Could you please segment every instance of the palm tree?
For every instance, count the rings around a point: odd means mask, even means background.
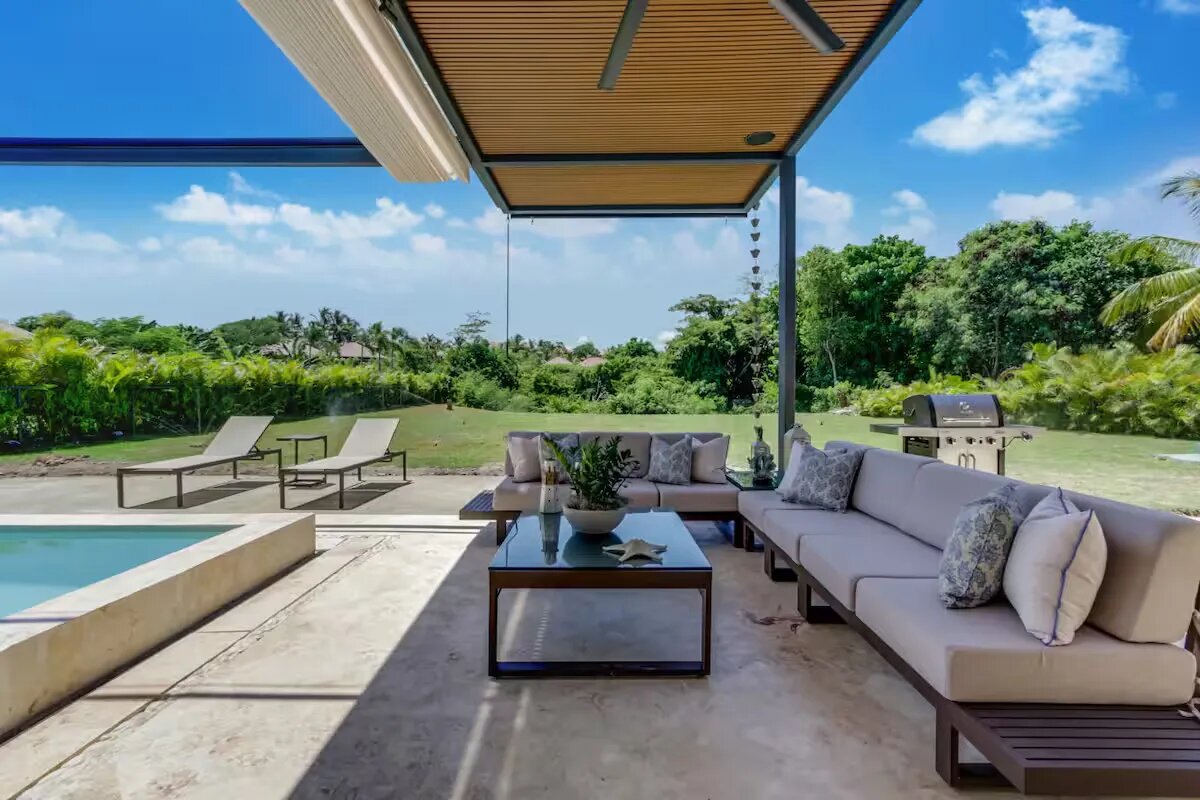
[[[1101,312],[1101,322],[1111,325],[1130,314],[1149,311],[1155,320],[1166,318],[1148,342],[1150,349],[1160,350],[1173,347],[1189,335],[1200,331],[1200,242],[1165,236],[1147,236],[1134,241],[1113,255],[1118,260],[1151,257],[1172,258],[1186,265],[1136,282],[1114,296]],[[1200,223],[1200,173],[1192,172],[1167,180],[1162,187],[1162,198],[1181,198],[1195,219]]]
[[[383,322],[377,321],[367,327],[363,332],[364,343],[373,353],[375,358],[377,370],[382,372],[382,359],[385,352],[389,351],[392,345],[392,340],[390,334],[383,326]]]

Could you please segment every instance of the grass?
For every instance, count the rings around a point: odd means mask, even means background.
[[[742,464],[753,437],[753,418],[747,415],[666,415],[626,416],[595,414],[551,414],[485,411],[429,405],[366,416],[397,416],[401,421],[393,447],[407,450],[411,467],[468,468],[499,466],[504,461],[505,435],[509,430],[627,430],[677,432],[716,431],[732,435],[730,464]],[[1194,508],[1200,505],[1200,466],[1154,459],[1156,453],[1193,452],[1193,442],[1135,436],[1049,431],[1030,442],[1017,442],[1007,453],[1007,473],[1023,480],[1056,485],[1134,503],[1165,508]],[[142,462],[196,453],[192,445],[207,443],[208,435],[134,439],[54,449],[54,454],[87,455],[94,459],[118,462]],[[830,439],[847,439],[893,449],[899,446],[897,437],[869,432],[870,418],[826,414],[797,415],[819,445]],[[285,444],[285,457],[291,461],[292,444],[275,442],[275,437],[291,433],[327,433],[331,453],[336,453],[352,425],[354,416],[318,418],[273,424],[262,440],[264,447]],[[1,455],[0,463],[32,460],[45,452]],[[301,461],[320,454],[320,443],[301,443]],[[767,440],[774,446],[774,418],[763,417]]]

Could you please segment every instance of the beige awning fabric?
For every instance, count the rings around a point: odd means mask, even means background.
[[[245,8],[393,178],[403,182],[434,182],[469,179],[469,162],[447,120],[396,35],[394,28],[380,13],[374,0],[239,0]]]

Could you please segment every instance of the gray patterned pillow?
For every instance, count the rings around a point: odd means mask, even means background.
[[[555,434],[542,433],[539,437],[539,447],[541,459],[541,468],[544,475],[547,463],[552,462],[558,465],[558,484],[564,484],[569,483],[569,479],[564,469],[544,442],[547,437],[553,440],[567,455],[571,455],[574,450],[574,462],[578,460],[578,449],[580,445],[580,439],[577,433]]]
[[[690,436],[685,436],[673,443],[654,435],[651,442],[650,464],[647,479],[653,482],[682,485],[691,483],[692,467],[692,440]]]
[[[848,505],[855,478],[865,451],[862,447],[846,450],[826,451],[820,450],[807,443],[798,443],[793,449],[793,456],[799,456],[800,463],[790,484],[780,486],[778,491],[786,502],[809,504],[844,513]]]
[[[1021,514],[1016,495],[1017,484],[1009,483],[985,496],[963,506],[956,519],[953,530],[944,550],[939,569],[939,597],[947,608],[974,608],[990,602],[1001,592],[1005,567]]]

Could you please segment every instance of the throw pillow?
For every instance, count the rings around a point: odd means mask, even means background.
[[[1009,483],[982,498],[966,504],[959,513],[942,556],[939,572],[939,597],[947,608],[974,608],[992,601],[1002,591],[1004,570],[1020,516],[1016,484]]]
[[[646,478],[653,482],[682,485],[690,484],[692,472],[692,438],[685,435],[673,444],[657,436],[652,437],[649,472]]]
[[[1003,587],[1007,598],[1017,612],[1026,630],[1047,645],[1068,645],[1090,613],[1104,575],[1107,557],[1107,546],[1100,524],[1093,511],[1081,511],[1058,489],[1042,500],[1018,528],[1003,578]]]
[[[570,483],[565,470],[555,457],[553,453],[545,444],[544,440],[548,438],[553,441],[569,456],[574,456],[572,460],[577,462],[580,443],[578,433],[555,434],[542,433],[539,437],[539,447],[541,459],[541,469],[544,473],[547,464],[551,462],[556,463],[559,477],[558,484]]]
[[[539,443],[539,437],[531,437],[509,436],[508,443],[508,453],[510,462],[512,466],[512,481],[518,483],[541,481],[541,461]]]
[[[865,451],[860,448],[846,450],[826,451],[820,450],[805,442],[797,442],[793,449],[792,458],[798,461],[794,478],[790,484],[781,484],[778,491],[786,502],[808,504],[843,513],[847,508],[855,479]]]
[[[695,482],[717,484],[726,484],[726,475],[725,471],[730,441],[730,436],[723,436],[702,443],[693,439],[692,446],[691,480]]]

